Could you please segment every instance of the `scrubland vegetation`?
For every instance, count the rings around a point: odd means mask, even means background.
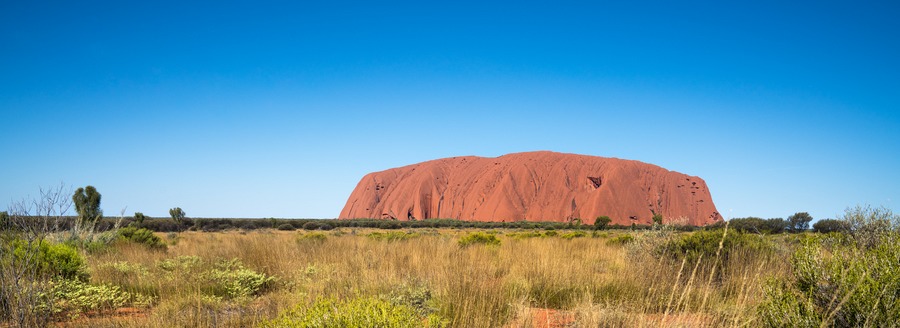
[[[686,232],[661,224],[642,230],[516,229],[430,228],[403,230],[350,227],[304,230],[274,228],[250,230],[153,232],[136,225],[97,232],[91,229],[61,230],[47,225],[46,230],[22,228],[15,214],[3,216],[0,304],[0,325],[20,326],[121,327],[598,327],[823,327],[896,327],[900,313],[900,219],[885,209],[853,208],[838,220],[837,230],[824,233],[767,233],[724,227]],[[50,211],[27,219],[54,217]]]

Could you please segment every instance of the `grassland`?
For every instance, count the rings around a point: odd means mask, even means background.
[[[0,307],[6,325],[85,327],[707,327],[896,327],[900,314],[900,218],[883,209],[858,208],[843,217],[845,231],[824,233],[758,234],[723,228],[685,232],[661,224],[645,230],[469,229],[383,229],[351,227],[300,231],[271,229],[155,233],[132,227],[79,235],[69,231],[54,232],[26,244],[26,230],[9,229],[1,233]]]
[[[293,308],[303,309],[322,299],[348,300],[372,297],[409,305],[425,317],[431,315],[441,325],[456,327],[537,327],[553,321],[561,326],[575,322],[580,326],[754,326],[756,305],[762,296],[762,280],[788,272],[785,256],[759,256],[755,253],[688,260],[654,254],[660,243],[683,233],[671,231],[577,233],[574,237],[563,231],[509,231],[495,235],[501,244],[461,246],[459,240],[474,231],[460,230],[418,230],[411,232],[345,228],[326,232],[290,232],[273,230],[213,232],[185,232],[162,235],[169,247],[164,252],[134,243],[117,243],[107,249],[86,254],[91,285],[113,285],[132,295],[142,295],[150,301],[128,303],[128,310],[108,308],[71,316],[64,326],[171,327],[258,326]],[[242,268],[272,279],[249,293],[221,293],[210,273],[221,268],[223,263],[235,263]],[[615,242],[624,234],[637,235],[632,243]],[[712,265],[725,259],[726,265]]]

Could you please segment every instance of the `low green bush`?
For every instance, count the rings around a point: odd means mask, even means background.
[[[211,295],[230,299],[246,298],[258,295],[266,291],[274,285],[275,278],[246,268],[240,260],[235,259],[218,262],[214,268],[206,273],[207,278],[213,282],[212,288],[209,292]]]
[[[835,233],[809,236],[800,240],[800,245],[791,258],[792,269],[789,278],[782,280],[770,280],[766,285],[764,297],[757,308],[762,325],[770,327],[895,327],[900,321],[900,244],[900,217],[893,215],[889,210],[858,207],[846,212],[843,219],[850,227],[850,234]]]
[[[88,276],[85,259],[80,255],[75,247],[67,244],[45,241],[35,241],[30,243],[22,239],[15,239],[10,242],[4,242],[0,247],[0,260],[2,265],[12,265],[12,263],[27,264],[29,269],[36,270],[37,274],[53,278],[87,280]]]
[[[412,306],[395,304],[378,298],[365,297],[344,301],[340,301],[333,299],[320,299],[310,306],[298,306],[273,320],[263,323],[261,327],[302,327],[306,328],[369,327],[395,327],[399,328],[438,327],[447,327],[446,321],[435,315],[423,317]]]
[[[507,234],[510,238],[517,239],[517,240],[533,238],[542,237],[544,237],[544,234],[538,231],[531,230],[529,231],[516,232]]]
[[[395,241],[406,240],[419,237],[420,235],[419,233],[415,233],[402,231],[390,231],[386,232],[371,232],[365,236],[374,240],[389,241]]]
[[[628,244],[634,242],[634,238],[632,235],[628,234],[623,234],[614,237],[608,240],[607,241],[607,245],[616,246],[620,246]]]
[[[297,229],[292,225],[288,223],[284,223],[279,225],[278,224],[277,230],[286,231],[292,231]]]
[[[314,232],[308,233],[301,234],[297,237],[297,241],[301,243],[315,242],[316,243],[324,242],[327,238],[326,234],[319,232]]]
[[[579,238],[587,236],[587,233],[583,231],[570,231],[572,232],[567,232],[560,235],[560,239],[561,238],[569,240],[576,238]]]
[[[727,261],[734,252],[748,252],[760,256],[771,254],[775,249],[773,244],[760,235],[744,233],[738,231],[728,230],[726,235],[725,230],[719,231],[698,231],[690,233],[681,234],[661,245],[657,252],[678,259],[687,259],[689,264],[701,258],[708,260],[716,259],[717,253],[721,264]]]
[[[500,239],[495,235],[482,232],[474,232],[459,238],[458,243],[461,247],[465,247],[476,244],[480,244],[492,246],[497,246],[501,244]]]
[[[57,304],[53,307],[54,312],[60,312],[65,313],[72,317],[83,313],[95,311],[99,312],[113,310],[126,306],[146,307],[151,305],[154,300],[150,297],[124,291],[119,286],[105,285],[94,285],[75,280],[58,280],[51,283],[53,284],[51,289]]]
[[[118,234],[121,240],[123,240],[143,245],[156,250],[166,250],[167,246],[160,237],[156,236],[153,232],[144,228],[126,227],[118,230]]]

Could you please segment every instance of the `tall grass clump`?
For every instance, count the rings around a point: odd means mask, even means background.
[[[857,207],[846,211],[842,219],[847,222],[850,230],[846,235],[836,233],[805,238],[791,258],[791,275],[786,279],[771,279],[766,286],[766,297],[760,304],[758,309],[761,322],[768,327],[819,327],[826,326],[849,327],[878,327],[897,326],[900,321],[900,249],[900,217],[883,208]]]

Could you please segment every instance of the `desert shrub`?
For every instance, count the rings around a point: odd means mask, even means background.
[[[238,259],[224,260],[216,264],[214,268],[206,273],[207,278],[213,282],[212,289],[208,292],[212,295],[229,299],[245,298],[257,295],[271,288],[274,283],[275,278],[249,269],[244,267],[243,263]]]
[[[567,232],[559,236],[561,237],[561,238],[569,240],[571,239],[583,237],[587,236],[587,233],[583,231],[570,231],[572,232]]]
[[[395,241],[406,240],[419,237],[421,235],[418,233],[409,232],[401,231],[391,231],[387,232],[371,232],[365,236],[374,240],[391,241]]]
[[[546,230],[543,235],[546,237],[554,237],[558,235],[558,232],[556,231],[552,228],[551,228],[547,230]]]
[[[756,233],[775,234],[782,233],[788,227],[789,223],[783,219],[779,218],[764,219],[756,217],[749,217],[745,218],[735,218],[728,221],[729,229],[750,233]]]
[[[900,318],[900,262],[900,218],[884,208],[858,207],[846,211],[842,219],[849,227],[849,234],[835,233],[804,238],[800,240],[801,245],[791,257],[792,270],[789,278],[783,281],[773,280],[767,285],[765,297],[758,307],[759,316],[764,324],[771,327],[798,326],[874,327],[895,326]]]
[[[7,245],[0,246],[8,249],[3,249],[3,254],[9,254],[16,259],[0,259],[4,262],[12,260],[22,263],[34,263],[33,268],[41,275],[56,278],[86,280],[88,275],[84,258],[80,255],[75,247],[70,245],[45,241],[29,243],[21,239],[16,239]],[[34,259],[28,258],[33,254]]]
[[[383,229],[398,229],[402,228],[402,224],[397,221],[390,220],[387,220],[383,221],[378,224],[378,228]]]
[[[310,233],[301,234],[297,237],[297,241],[301,243],[314,242],[324,242],[327,238],[327,236],[323,233],[317,232],[314,232]]]
[[[340,327],[442,327],[447,326],[440,317],[433,315],[422,317],[412,306],[395,304],[378,298],[366,297],[362,298],[356,298],[346,301],[339,301],[332,299],[320,299],[308,307],[298,306],[275,319],[264,323],[262,327],[307,327],[311,328]]]
[[[726,235],[723,231],[697,231],[697,232],[681,234],[661,245],[657,252],[679,259],[687,259],[689,263],[695,263],[701,256],[706,259],[712,259],[718,255],[722,263],[726,262],[733,252],[739,251],[762,255],[769,254],[774,251],[774,246],[762,236],[755,234],[749,234],[736,231],[728,231]]]
[[[286,231],[291,231],[295,230],[295,227],[292,225],[288,223],[284,223],[279,225],[278,224],[277,230]]]
[[[618,246],[625,245],[633,242],[634,241],[634,237],[632,235],[628,234],[621,234],[623,235],[619,235],[612,238],[607,241],[607,245]]]
[[[70,316],[75,316],[79,314],[91,311],[98,311],[113,310],[125,306],[132,306],[145,307],[151,304],[152,298],[138,294],[130,293],[123,291],[119,286],[105,285],[94,285],[75,280],[60,280],[52,282],[51,290],[55,297],[56,303],[53,308],[55,312],[62,312],[66,313]]]
[[[813,224],[813,231],[820,233],[841,232],[845,232],[849,231],[850,227],[849,223],[843,220],[829,219],[823,219]]]
[[[144,228],[126,227],[118,230],[118,236],[123,240],[143,245],[156,250],[165,250],[167,247],[160,237],[156,236],[153,232]]]
[[[172,272],[176,271],[183,272],[189,272],[194,271],[199,269],[202,263],[202,259],[198,256],[179,256],[174,258],[161,260],[157,264],[158,267],[163,270]]]
[[[518,232],[507,234],[510,238],[517,239],[526,239],[531,238],[542,237],[545,235],[538,231],[530,230],[532,231],[526,231]]]
[[[492,246],[498,246],[501,242],[496,235],[482,232],[474,232],[459,238],[458,243],[461,247],[466,247],[471,245],[480,244]]]
[[[327,223],[323,223],[325,224],[321,224],[319,228],[321,230],[326,230],[324,231],[332,230],[333,228],[333,226]]]
[[[305,230],[318,230],[320,226],[320,224],[316,222],[307,222],[303,224],[302,228]]]
[[[852,242],[844,242],[829,238],[807,238],[791,258],[792,276],[786,281],[773,280],[768,283],[764,300],[759,304],[758,311],[763,323],[771,327],[801,326],[814,327],[822,326],[855,327],[871,326],[875,327],[895,326],[900,318],[900,268],[897,264],[900,259],[900,245],[893,243],[881,243],[871,248],[861,247]]]

